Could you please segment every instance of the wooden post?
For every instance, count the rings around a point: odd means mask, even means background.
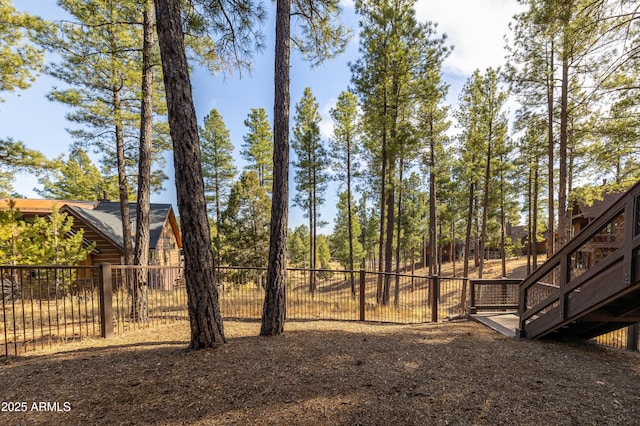
[[[632,277],[633,273],[635,256],[633,256],[633,249],[635,218],[635,197],[629,195],[624,211],[624,229],[623,236],[624,234],[623,251],[624,255],[623,260],[623,280],[626,284],[631,285],[635,277]]]
[[[627,328],[627,340],[626,349],[629,350],[636,351],[640,350],[639,345],[639,324],[637,323],[632,325]]]
[[[469,314],[475,314],[477,313],[476,304],[476,280],[471,279],[470,281],[469,279],[470,287],[470,301]]]
[[[432,285],[430,289],[431,297],[431,322],[438,322],[438,305],[440,289],[440,284],[438,275],[434,275],[432,278]]]
[[[360,305],[359,304],[360,317],[360,321],[365,321],[365,282],[366,284],[365,277],[365,271],[364,269],[360,269],[359,295],[359,299]]]
[[[112,275],[111,264],[107,263],[101,263],[99,266],[99,274],[98,278],[99,284],[99,299],[101,331],[101,337],[106,338],[112,338],[114,334],[113,331],[113,317],[112,298],[113,294],[112,287]]]
[[[558,300],[559,306],[559,315],[561,320],[566,319],[566,312],[567,296],[566,291],[567,285],[570,280],[569,273],[570,275],[570,262],[569,258],[571,254],[567,252],[561,259],[560,263],[559,292]]]

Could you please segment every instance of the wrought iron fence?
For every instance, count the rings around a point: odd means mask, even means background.
[[[56,342],[63,342],[100,336],[100,328],[99,267],[32,267],[20,266],[10,267],[0,266],[0,275],[2,282],[2,319],[0,333],[0,354],[9,355],[17,355],[22,352],[42,348]]]
[[[8,356],[46,347],[54,343],[83,339],[89,337],[106,337],[170,322],[188,319],[186,286],[180,267],[128,267],[103,264],[89,267],[0,267],[2,282],[2,311],[0,335],[0,355]],[[291,269],[287,272],[286,295],[286,317],[290,320],[352,320],[403,323],[435,322],[467,313],[466,306],[477,305],[476,298],[513,305],[511,286],[505,287],[505,282],[485,286],[469,285],[467,279],[357,271]],[[224,319],[260,319],[262,314],[267,268],[218,267],[216,273],[221,312]],[[133,284],[136,279],[145,282],[146,317],[142,318],[137,313]],[[462,305],[462,295],[470,294]]]
[[[623,328],[604,334],[593,339],[598,345],[600,345],[618,349],[632,350],[636,351],[640,350],[639,344],[640,336],[639,324],[634,325]]]
[[[442,278],[403,274],[388,274],[373,272],[341,270],[314,270],[290,268],[287,273],[286,302],[286,319],[313,320],[359,320],[404,323],[419,323],[439,320],[460,314],[460,298],[463,278]],[[218,269],[219,300],[223,318],[261,319],[266,281],[266,268],[242,268],[222,267]]]
[[[187,304],[187,296],[181,267],[139,266],[119,266],[111,266],[111,301],[113,328],[113,334],[120,334],[142,328],[147,328],[175,321],[188,319]],[[133,288],[133,282],[137,279],[146,284],[144,304],[146,308],[145,318],[139,318],[139,314],[136,310],[135,295]],[[136,277],[137,273],[143,275]]]

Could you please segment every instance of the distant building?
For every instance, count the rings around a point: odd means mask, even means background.
[[[39,216],[44,217],[50,214],[54,205],[57,205],[60,211],[68,214],[74,219],[73,229],[77,231],[82,230],[86,247],[95,242],[95,248],[81,264],[94,265],[106,262],[115,265],[124,265],[124,241],[122,231],[122,220],[119,203],[104,200],[93,202],[59,200],[15,199],[15,208],[21,212],[24,218]],[[149,266],[181,266],[181,257],[182,241],[178,224],[172,206],[168,204],[151,204],[150,211],[150,239]],[[130,221],[135,232],[136,208],[136,203],[130,203]],[[5,210],[9,208],[9,199],[2,199],[0,203],[0,210]],[[173,284],[168,282],[160,285],[165,287]],[[135,239],[131,236],[133,244]]]
[[[506,233],[514,244],[517,243],[521,247],[517,249],[515,254],[520,255],[528,255],[530,250],[529,245],[529,234],[525,226],[521,225],[513,226],[508,222],[506,225]],[[547,233],[546,232],[542,234],[542,238],[538,239],[535,246],[530,254],[536,253],[537,254],[542,254],[546,253],[546,237]]]

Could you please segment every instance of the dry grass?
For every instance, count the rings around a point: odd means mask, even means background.
[[[259,323],[226,321],[227,344],[214,350],[187,351],[188,329],[187,322],[140,331],[108,340],[93,340],[61,346],[26,357],[10,359],[0,369],[0,387],[3,401],[25,401],[30,409],[35,401],[70,403],[70,412],[0,412],[0,424],[102,424],[117,425],[140,424],[178,425],[185,424],[419,424],[640,424],[640,354],[603,349],[594,345],[508,339],[478,324],[465,322],[413,325],[392,325],[352,322],[288,322],[285,335],[271,338],[258,337]]]

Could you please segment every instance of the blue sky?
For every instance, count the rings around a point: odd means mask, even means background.
[[[454,51],[444,64],[444,78],[451,86],[447,102],[454,106],[463,84],[476,68],[498,67],[504,63],[504,36],[508,31],[509,19],[521,9],[516,0],[419,0],[416,5],[416,15],[420,21],[432,21],[438,23],[438,32],[448,34],[448,44],[454,45]],[[244,72],[241,79],[237,73],[224,77],[220,75],[214,76],[203,70],[195,69],[192,75],[194,102],[199,121],[214,107],[220,112],[229,130],[236,149],[236,166],[241,170],[245,163],[238,154],[246,129],[243,123],[251,108],[263,107],[271,117],[273,106],[273,51],[275,6],[273,2],[265,0],[269,18],[264,27],[266,50],[256,57],[251,74]],[[5,101],[0,104],[0,137],[20,140],[31,148],[38,149],[50,158],[67,153],[71,140],[66,129],[75,126],[64,118],[69,109],[60,104],[48,101],[45,95],[60,82],[42,74],[29,89],[13,94],[5,93],[1,95]],[[346,52],[336,59],[314,68],[301,61],[296,52],[292,53],[291,82],[292,117],[295,104],[301,97],[305,87],[311,88],[319,103],[323,120],[321,128],[325,141],[331,136],[331,123],[329,111],[334,105],[340,92],[347,89],[350,83],[349,63],[358,58],[357,20],[352,1],[344,1],[343,21],[355,31]],[[63,17],[54,0],[12,0],[15,7],[41,16],[46,19],[55,20]],[[325,204],[321,210],[322,219],[330,222],[324,232],[331,232],[337,198],[338,184],[328,187]],[[15,190],[28,197],[38,197],[32,190],[38,185],[36,176],[22,174],[15,177]],[[170,160],[166,171],[172,179],[166,183],[164,192],[152,196],[152,202],[175,203],[175,189],[173,179],[173,165]],[[290,226],[294,227],[307,222],[299,208],[290,204]],[[294,186],[290,184],[290,197],[293,198]]]

